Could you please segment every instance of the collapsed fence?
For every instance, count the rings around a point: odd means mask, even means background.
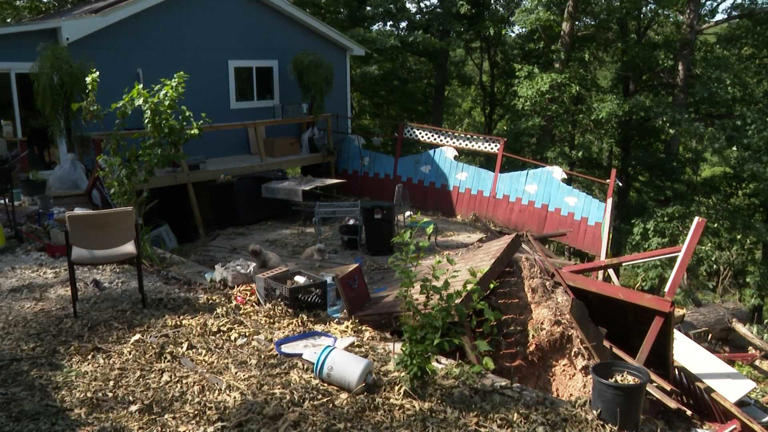
[[[352,136],[337,146],[337,175],[345,180],[344,193],[382,200],[392,200],[396,184],[402,184],[410,199],[410,204],[418,209],[438,212],[450,216],[470,217],[474,215],[517,231],[528,231],[539,234],[558,232],[565,233],[556,240],[602,258],[606,257],[610,227],[613,191],[616,181],[614,169],[606,181],[504,152],[505,138],[461,132],[422,125],[407,123],[398,127],[396,156],[363,149]],[[602,201],[562,182],[566,175],[572,175],[607,185],[606,200]],[[495,171],[491,171],[454,160],[457,154],[456,149],[496,155]],[[503,157],[518,159],[542,167],[523,171],[500,173]],[[404,139],[439,147],[419,154],[401,156]]]

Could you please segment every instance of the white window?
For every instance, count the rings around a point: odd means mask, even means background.
[[[229,60],[229,71],[230,109],[242,108],[271,107],[279,102],[278,60]]]

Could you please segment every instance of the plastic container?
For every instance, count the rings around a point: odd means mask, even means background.
[[[323,381],[340,387],[354,393],[359,392],[370,379],[373,365],[370,360],[331,346],[325,346],[320,352],[314,364],[313,372],[316,377]]]
[[[365,236],[366,246],[367,250],[370,255],[389,255],[393,253],[392,239],[394,236],[394,203],[385,201],[370,201],[361,203],[361,207]]]
[[[270,276],[264,279],[264,287],[265,291],[275,293],[278,298],[286,302],[292,308],[311,310],[325,310],[327,307],[327,285],[326,280],[316,275],[300,270],[293,270]],[[296,282],[297,276],[306,282],[300,283]]]
[[[342,300],[337,293],[337,288],[336,284],[332,275],[328,276],[324,275],[326,280],[327,286],[327,295],[326,310],[328,315],[334,318],[338,317],[341,313],[344,308],[344,305]]]
[[[619,430],[628,431],[634,431],[638,429],[642,413],[646,386],[650,378],[648,371],[644,368],[619,361],[608,361],[595,364],[591,368],[591,374],[593,382],[591,406],[592,410],[599,410],[599,418],[608,423],[617,426]],[[627,384],[617,383],[609,381],[613,376],[624,372],[638,379],[638,383]]]

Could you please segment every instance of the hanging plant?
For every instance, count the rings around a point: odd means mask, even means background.
[[[291,70],[298,83],[304,101],[309,103],[309,110],[310,114],[315,115],[323,113],[325,97],[329,94],[333,84],[333,78],[334,72],[332,64],[315,52],[303,51],[294,57],[291,63]]]
[[[70,55],[66,47],[55,44],[50,44],[43,47],[34,65],[32,75],[35,104],[48,128],[51,137],[55,140],[63,139],[67,142],[72,142],[72,106],[84,92],[87,69],[83,64],[74,60]]]

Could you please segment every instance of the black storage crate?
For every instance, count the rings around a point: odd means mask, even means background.
[[[326,280],[316,275],[300,270],[292,270],[268,277],[264,280],[265,286],[265,291],[275,293],[278,298],[287,303],[289,307],[298,309],[311,310],[325,310],[327,306],[327,284]],[[293,280],[298,274],[305,277],[309,280],[303,284],[298,284]]]

